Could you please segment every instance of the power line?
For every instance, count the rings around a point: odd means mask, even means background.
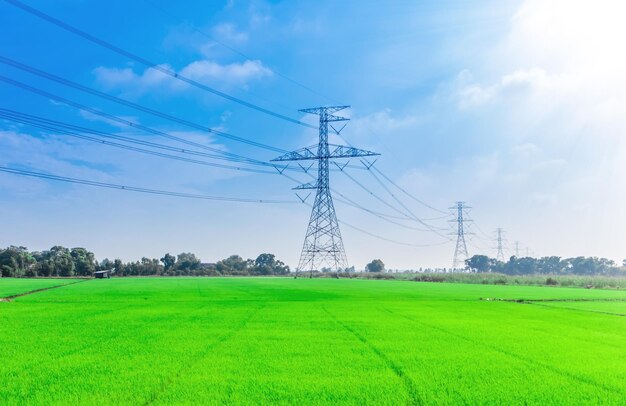
[[[11,4],[58,26],[68,31],[78,35],[88,40],[134,60],[156,70],[204,90],[208,91],[230,100],[241,104],[245,106],[288,121],[308,127],[315,128],[315,127],[299,121],[263,108],[234,97],[182,76],[173,71],[158,65],[113,45],[97,38],[48,15],[21,2],[12,0],[4,0]],[[147,127],[129,121],[123,122],[127,125],[145,130]],[[82,109],[102,116],[94,109],[90,109]],[[16,84],[16,81],[12,81],[0,78],[6,82],[12,84]],[[53,96],[45,91],[44,94],[39,93],[48,97]],[[23,87],[27,90],[33,90],[32,86],[30,89]],[[147,131],[153,133],[155,131]]]
[[[483,236],[484,237],[480,237],[476,235],[476,237],[482,240],[487,240],[492,241],[493,238],[481,229],[477,223],[476,222],[472,222],[472,226],[476,228]]]
[[[245,163],[253,165],[265,164],[265,166],[274,166],[261,161],[249,160],[242,158],[238,158],[237,156],[223,155],[208,153],[161,144],[111,133],[62,122],[28,114],[18,112],[14,110],[0,108],[0,112],[6,115],[26,120],[30,122],[54,126],[57,128],[68,129],[80,133],[86,133],[114,139],[126,142],[174,152],[196,156],[200,156],[214,159]]]
[[[170,155],[110,142],[81,134],[80,132],[94,133],[98,135],[157,148],[165,149],[177,152],[187,152],[204,156],[205,154],[198,152],[183,150],[177,148],[145,141],[136,140],[128,137],[118,136],[112,134],[72,125],[40,117],[17,112],[12,110],[0,108],[0,117],[16,122],[59,133],[101,144],[107,145],[166,158],[178,160],[196,164],[211,166],[222,168],[266,174],[278,174],[274,171],[265,171],[256,169],[236,167],[217,164]],[[419,231],[428,231],[383,218],[385,215],[366,208],[343,195],[337,192],[347,200],[337,199],[340,202],[360,209],[398,226]],[[301,182],[289,176],[285,175],[289,179],[297,183]],[[69,131],[64,128],[70,128],[78,132]]]
[[[275,164],[262,161],[226,151],[195,142],[184,139],[159,130],[154,129],[138,123],[98,110],[46,91],[12,79],[4,76],[0,75],[0,80],[6,83],[22,89],[56,101],[121,124],[153,134],[157,135],[199,148],[211,151],[226,156],[223,158],[213,155],[212,157],[216,159],[222,159],[232,161],[275,168],[277,172],[284,172],[285,170],[296,171],[305,171],[303,167],[298,168],[287,165],[279,167]],[[188,150],[184,150],[185,153],[196,153]],[[279,151],[285,151],[277,148],[271,147],[273,149]],[[136,105],[142,110],[143,106]],[[174,120],[178,120],[175,117],[171,116]],[[185,120],[179,121],[184,124]],[[187,123],[190,125],[195,126],[191,123]]]
[[[389,207],[403,216],[405,216],[400,219],[415,221],[425,226],[428,229],[424,229],[402,225],[396,222],[390,220],[386,220],[394,224],[400,225],[406,228],[409,228],[420,231],[426,231],[433,232],[444,238],[448,238],[446,236],[440,233],[437,229],[426,223],[414,216],[410,217],[394,206],[389,203],[378,195],[370,190],[368,188],[346,172],[347,171],[342,171],[345,175],[360,187],[373,197],[375,198],[385,205]]]
[[[409,243],[392,239],[370,232],[352,224],[346,222],[342,220],[338,220],[339,223],[357,231],[372,237],[378,239],[400,245],[412,247],[422,248],[438,246],[443,245],[449,243],[450,239],[442,242],[429,244],[421,244]],[[303,203],[312,209],[313,205],[307,203]]]
[[[316,128],[316,127],[276,112],[270,110],[236,97],[230,95],[195,80],[189,78],[163,66],[123,49],[97,37],[79,29],[52,16],[42,11],[27,5],[20,1],[16,0],[6,0],[4,1],[31,14],[98,45],[135,61],[147,67],[155,70],[207,92],[211,93],[249,108],[274,117],[309,128]]]
[[[370,172],[371,174],[374,178],[387,193],[406,211],[411,218],[419,220],[415,214],[403,203],[399,200],[391,190],[372,172]]]
[[[398,213],[403,216],[404,219],[413,220],[415,219],[408,216],[404,213],[383,199],[345,171],[342,171],[345,176],[371,196],[386,206],[390,208]]]
[[[220,131],[165,113],[141,105],[94,89],[60,77],[0,55],[0,62],[47,79],[99,97],[161,118],[199,130],[272,151],[284,153],[285,150]],[[145,129],[146,127],[122,118],[117,117],[80,104],[26,84],[4,77],[0,76],[0,80],[28,91],[50,98],[77,108],[135,128]],[[209,150],[232,157],[241,162],[245,161],[252,164],[272,167],[278,169],[275,164],[270,163],[213,148],[169,135],[166,137],[186,144]],[[287,169],[299,171],[299,168],[280,167],[280,171]],[[155,133],[154,129],[147,132]],[[164,135],[160,131],[158,135]]]
[[[0,110],[0,117],[16,122],[33,126],[42,129],[70,136],[104,145],[106,145],[137,152],[174,160],[182,161],[201,165],[233,170],[275,175],[276,171],[272,171],[250,168],[221,164],[204,161],[178,156],[126,145],[80,134],[58,128],[53,126],[40,123],[16,116],[4,113]]]
[[[337,190],[333,188],[330,188],[331,192],[336,195],[340,196],[340,198],[334,198],[335,201],[339,202],[348,206],[356,208],[381,219],[382,220],[401,227],[414,230],[421,231],[432,231],[428,230],[419,228],[406,225],[393,220],[391,219],[404,220],[411,220],[404,216],[395,216],[369,209],[361,205]],[[288,175],[283,172],[281,175],[298,184],[303,183]]]
[[[187,150],[147,141],[139,140],[82,127],[19,112],[12,110],[0,108],[0,116],[10,120],[34,126],[46,130],[59,132],[68,135],[98,143],[145,153],[162,157],[184,161],[203,165],[214,166],[223,168],[268,174],[279,174],[279,172],[258,170],[247,168],[235,167],[210,163],[173,156],[165,154],[160,154],[153,151],[144,150],[104,141],[80,134],[81,133],[89,133],[120,140],[131,143],[177,152],[194,155],[205,156],[212,158],[238,161],[232,158],[222,157],[205,153]],[[346,200],[338,199],[336,200],[343,203],[359,209],[400,227],[421,231],[431,231],[409,226],[384,217],[402,219],[406,217],[396,217],[374,211],[363,206],[357,203],[343,194],[333,189],[333,193],[337,194]],[[301,183],[297,180],[283,173],[281,174],[297,184]],[[68,128],[74,131],[67,131]],[[246,160],[241,162],[248,163]]]
[[[387,238],[370,232],[341,220],[339,220],[339,224],[340,223],[348,227],[370,236],[381,240],[401,245],[420,248],[439,246],[450,243],[450,240],[443,241],[438,243],[426,244],[421,244],[409,243]]]
[[[0,172],[58,181],[93,186],[97,187],[113,189],[168,196],[208,200],[249,203],[260,203],[285,204],[300,203],[296,201],[262,199],[252,199],[228,197],[214,196],[184,193],[153,189],[115,184],[74,178],[23,170],[5,167],[0,166]]]
[[[265,166],[272,166],[278,170],[277,166],[271,164],[228,152],[215,148],[181,138],[143,125],[117,116],[106,113],[96,109],[81,104],[45,91],[0,75],[0,81],[4,82],[23,89],[39,95],[76,108],[121,124],[170,139],[189,145],[222,154],[240,158],[249,162],[255,161],[260,163]],[[287,169],[287,167],[282,167],[281,170]]]
[[[401,227],[418,231],[434,232],[449,241],[450,239],[444,235],[438,233],[433,229],[424,229],[403,224],[391,219],[416,221],[416,219],[410,218],[403,213],[399,212],[402,216],[396,216],[378,212],[364,207],[335,189],[330,188],[331,192],[341,197],[343,199],[335,198],[334,200],[352,207],[357,208],[383,220],[390,223]],[[397,209],[372,192],[364,185],[345,172],[345,166],[341,166],[338,170],[342,172],[355,183],[367,192],[379,200],[380,200],[386,205],[396,211]],[[297,183],[300,182],[288,176],[283,173],[283,176],[287,176],[291,180]],[[307,171],[304,172],[314,179],[316,178]]]
[[[278,204],[286,204],[301,203],[297,201],[280,200],[262,199],[249,199],[228,197],[201,195],[176,192],[161,190],[136,187],[116,184],[92,181],[55,175],[29,171],[5,167],[0,166],[0,172],[43,179],[90,186],[113,189],[159,195],[196,199],[249,203]],[[348,227],[375,238],[396,244],[415,247],[428,247],[446,244],[448,241],[440,243],[428,244],[415,244],[403,242],[391,239],[375,234],[343,221],[339,222]],[[306,206],[313,207],[310,204],[304,203]]]
[[[15,174],[46,179],[93,186],[140,192],[170,196],[214,200],[220,200],[242,202],[275,203],[298,203],[295,201],[263,200],[230,198],[189,194],[159,190],[140,188],[128,186],[105,183],[46,174],[20,170],[11,168],[0,167],[0,171]],[[432,247],[447,244],[449,240],[437,243],[427,244],[419,244],[403,242],[378,235],[341,220],[338,222],[348,227],[372,237],[385,241],[400,245],[415,247]],[[376,214],[376,213],[362,206],[357,205],[360,209]],[[298,180],[284,174],[289,179],[299,184]],[[303,202],[307,206],[312,207],[310,204]],[[393,222],[400,226],[401,224]],[[349,204],[349,202],[343,202]]]
[[[390,179],[388,176],[381,172],[378,168],[372,166],[372,170],[376,171],[378,173],[390,183],[401,191],[405,194],[410,198],[422,205],[434,211],[439,212],[439,213],[448,215],[450,213],[447,213],[432,206],[419,199],[411,194],[403,188]]]
[[[375,171],[386,180],[395,187],[401,191],[413,200],[426,207],[441,214],[446,215],[440,218],[449,216],[448,212],[438,209],[416,197],[400,186],[391,179],[376,167],[373,164],[365,168],[373,175],[373,171]],[[349,145],[351,145],[346,139],[339,131],[335,131],[336,136],[337,135],[345,142]],[[367,126],[366,128],[371,132]],[[393,195],[394,195],[390,192],[389,193]]]
[[[202,131],[239,142],[280,153],[287,152],[282,149],[217,130],[182,119],[138,104],[97,90],[66,79],[0,55],[0,63],[2,63],[44,78],[73,88],[128,107],[148,113],[152,115]]]
[[[437,229],[431,225],[426,223],[423,219],[421,219],[415,215],[412,211],[397,198],[389,189],[374,173],[370,171],[371,174],[374,178],[392,197],[399,204],[409,213],[414,220],[420,223],[426,227],[433,232],[437,232]],[[444,229],[439,228],[440,231]]]

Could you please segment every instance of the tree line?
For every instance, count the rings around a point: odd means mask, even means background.
[[[475,255],[465,261],[468,270],[479,273],[486,272],[492,272],[510,275],[523,275],[540,274],[563,275],[624,275],[624,266],[620,267],[612,260],[604,258],[582,256],[570,258],[563,258],[556,256],[548,256],[539,258],[511,256],[509,260],[505,262],[483,255]]]
[[[93,253],[84,248],[68,248],[60,246],[56,246],[44,251],[29,251],[26,247],[18,246],[10,246],[4,249],[0,249],[0,272],[2,277],[56,277],[91,276],[94,272],[105,270],[111,271],[113,276],[205,276],[238,275],[242,276],[253,275],[287,275],[290,271],[289,267],[269,253],[260,254],[256,259],[244,259],[238,255],[234,255],[214,263],[203,263],[194,253],[181,253],[175,256],[168,253],[159,259],[143,257],[140,261],[124,262],[119,259],[111,260],[107,258],[97,262]]]
[[[203,263],[194,253],[166,254],[160,258],[150,258],[144,257],[138,261],[124,262],[119,259],[97,261],[93,253],[84,248],[70,248],[56,246],[44,251],[29,251],[25,246],[10,246],[0,250],[0,273],[2,277],[56,277],[91,276],[96,271],[106,270],[111,271],[113,276],[209,276],[232,275],[245,276],[268,275],[289,275],[290,268],[272,254],[266,253],[261,254],[255,259],[244,259],[238,255],[232,255],[215,263]],[[478,273],[488,272],[515,275],[549,274],[554,275],[624,275],[626,271],[626,259],[620,268],[613,260],[596,257],[583,257],[563,258],[556,256],[550,256],[538,258],[513,256],[505,262],[483,255],[475,255],[465,261],[467,270]],[[365,266],[366,272],[377,273],[385,272],[385,265],[380,259],[375,259]],[[352,267],[343,271],[353,273],[355,268]]]

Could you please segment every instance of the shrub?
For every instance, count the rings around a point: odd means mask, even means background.
[[[547,277],[545,284],[548,285],[553,286],[558,285],[558,281],[557,280],[550,277],[548,279]]]
[[[434,275],[419,275],[414,278],[414,281],[433,282],[442,282],[446,281],[444,276]]]

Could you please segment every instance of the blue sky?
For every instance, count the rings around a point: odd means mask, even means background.
[[[533,255],[599,255],[622,261],[626,211],[622,210],[625,148],[623,141],[626,85],[623,74],[626,63],[620,42],[626,31],[617,17],[625,11],[619,1],[502,0],[409,2],[318,1],[314,2],[94,1],[27,1],[32,6],[118,46],[234,96],[291,117],[315,124],[315,118],[302,116],[297,109],[335,103],[350,104],[351,121],[342,134],[353,145],[382,153],[375,166],[413,195],[443,211],[458,199],[469,202],[474,223],[469,252],[496,255],[490,237],[497,226],[505,229],[509,256],[516,240]],[[0,245],[17,244],[44,250],[55,244],[90,247],[99,258],[118,257],[129,260],[191,250],[209,263],[235,253],[249,258],[268,251],[295,267],[311,209],[301,204],[263,205],[188,200],[87,187],[0,174]],[[315,143],[317,132],[269,116],[180,83],[45,22],[0,1],[1,55],[154,109],[282,149],[291,150]],[[281,176],[238,172],[151,157],[0,120],[0,165],[105,182],[209,195],[294,200],[293,183]],[[358,269],[374,258],[381,258],[390,268],[450,267],[454,245],[435,233],[400,227],[337,201],[338,218],[382,237],[425,247],[403,245],[381,240],[344,226],[342,232],[349,262]],[[189,140],[266,161],[278,154],[211,135],[75,91],[0,64],[0,74],[94,108]],[[113,133],[171,145],[175,143],[0,83],[1,107]],[[339,172],[332,174],[331,186],[373,211],[396,213]],[[398,203],[366,171],[354,169],[349,173],[396,209]],[[415,202],[396,189],[393,193],[420,218],[440,217],[439,213]],[[429,221],[447,234],[447,218]],[[410,221],[400,221],[407,227],[420,226]]]

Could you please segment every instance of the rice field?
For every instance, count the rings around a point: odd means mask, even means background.
[[[47,404],[506,404],[625,404],[626,394],[626,291],[548,287],[442,284],[393,281],[268,278],[116,278],[108,280],[92,280],[26,295],[0,305],[0,405]],[[16,280],[0,279],[0,296],[16,294]],[[524,303],[490,299],[522,299]],[[35,290],[25,284],[22,291]]]
[[[2,278],[0,281],[0,298],[4,298],[41,289],[46,289],[54,287],[61,286],[77,282],[79,280],[71,279],[29,279],[7,278]]]

